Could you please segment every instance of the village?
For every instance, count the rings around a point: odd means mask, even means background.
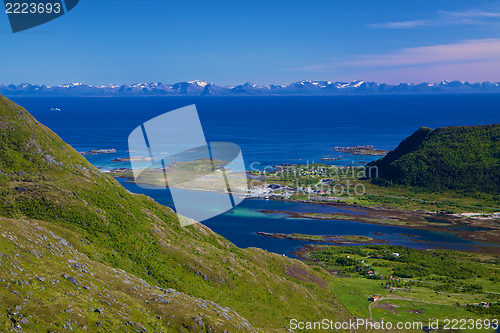
[[[354,182],[359,178],[364,177],[364,169],[360,167],[349,166],[341,167],[323,164],[307,164],[303,165],[283,164],[279,165],[270,167],[263,170],[264,171],[256,170],[246,172],[249,179],[248,193],[247,198],[263,198],[267,199],[278,198],[293,199],[291,198],[301,199],[305,196],[308,199],[314,199],[314,196],[321,196],[321,200],[326,201],[338,200],[343,199],[343,195],[364,195],[364,185]]]

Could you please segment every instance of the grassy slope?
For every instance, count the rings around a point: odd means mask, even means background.
[[[162,289],[152,286],[140,279],[119,269],[115,269],[90,259],[80,251],[85,247],[79,240],[81,236],[54,225],[43,221],[0,218],[0,235],[2,247],[0,258],[0,298],[3,309],[0,318],[0,331],[4,332],[18,326],[25,330],[37,332],[59,330],[93,331],[110,332],[120,330],[148,330],[164,332],[176,332],[184,330],[203,331],[207,330],[252,332],[256,330],[244,319],[236,313],[213,302],[197,299],[172,289]],[[75,285],[63,274],[77,279]]]
[[[93,260],[124,270],[152,284],[165,288],[172,288],[199,298],[209,299],[236,311],[256,327],[284,328],[291,317],[312,320],[326,318],[337,319],[346,312],[333,311],[341,306],[330,291],[323,289],[316,283],[302,281],[288,276],[285,269],[293,264],[299,266],[305,275],[312,274],[329,281],[330,277],[326,272],[311,270],[300,262],[257,249],[240,249],[202,225],[198,224],[185,228],[180,227],[171,210],[142,195],[131,194],[112,178],[102,174],[46,127],[37,122],[27,111],[5,98],[0,97],[0,135],[2,139],[0,149],[0,217],[35,219],[56,224],[71,232],[79,235],[78,244],[81,252]]]

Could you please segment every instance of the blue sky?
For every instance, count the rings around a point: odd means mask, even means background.
[[[427,0],[367,1],[305,0],[197,1],[82,0],[72,11],[55,20],[24,32],[12,34],[6,14],[0,14],[0,83],[35,83],[51,85],[82,81],[94,85],[117,84],[158,81],[166,83],[199,79],[223,85],[234,85],[249,81],[258,84],[287,84],[304,79],[338,81],[364,80],[391,83],[438,82],[442,80],[479,81],[500,81],[500,4],[493,1]]]

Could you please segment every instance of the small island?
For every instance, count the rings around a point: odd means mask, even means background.
[[[90,155],[103,154],[116,153],[116,149],[101,149],[97,150],[91,150],[83,152],[79,152],[79,154],[84,155]]]
[[[319,160],[324,161],[331,161],[340,160],[340,158],[336,157],[324,157]]]
[[[390,151],[374,148],[373,145],[366,145],[360,146],[356,145],[357,146],[340,147],[335,146],[337,147],[330,148],[337,152],[341,152],[348,153],[354,155],[360,155],[381,156],[385,156]]]
[[[152,161],[157,159],[155,158],[149,157],[131,156],[132,157],[118,158],[111,160],[114,162],[128,162],[145,161]]]
[[[355,235],[329,236],[311,235],[295,233],[291,234],[275,233],[257,232],[258,235],[282,239],[289,239],[303,241],[326,242],[338,244],[363,243],[387,243],[387,241],[373,238],[365,236]]]

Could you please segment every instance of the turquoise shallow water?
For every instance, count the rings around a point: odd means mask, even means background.
[[[360,164],[378,157],[344,155],[333,152],[332,147],[370,144],[382,149],[393,149],[405,138],[422,126],[432,127],[500,123],[500,94],[477,95],[428,95],[340,96],[317,97],[307,96],[275,97],[181,97],[121,98],[11,98],[23,106],[45,125],[78,150],[116,148],[117,153],[86,156],[92,164],[103,169],[129,167],[129,163],[111,162],[114,158],[128,156],[127,138],[131,131],[144,122],[163,113],[191,104],[196,104],[207,142],[232,142],[240,145],[247,169],[287,163],[311,163],[326,155],[341,155],[341,160],[327,163],[341,165]],[[256,246],[274,252],[288,254],[306,242],[272,238],[256,235],[257,231],[289,233],[294,232],[323,235],[364,235],[386,240],[393,244],[421,248],[470,249],[478,245],[493,245],[464,240],[452,233],[436,232],[387,226],[381,226],[349,221],[329,221],[287,218],[281,214],[264,214],[259,210],[274,210],[298,212],[339,212],[338,208],[309,204],[260,200],[245,200],[241,205],[226,213],[205,221],[206,225],[242,247]],[[131,184],[123,185],[133,192],[144,193],[163,204],[172,206],[172,199],[168,191],[144,189]],[[198,203],[198,209],[213,209],[214,202]],[[399,235],[401,233],[419,236],[415,238]],[[373,231],[387,234],[383,236],[372,235]],[[61,112],[48,111],[56,106]],[[432,243],[419,243],[414,240],[424,240]]]
[[[345,220],[322,220],[299,218],[290,218],[281,213],[271,214],[262,213],[261,210],[296,212],[342,213],[344,209],[326,205],[293,202],[256,199],[245,200],[238,206],[223,214],[202,222],[240,247],[258,247],[273,252],[294,256],[291,252],[296,250],[305,244],[311,244],[311,241],[302,241],[283,239],[278,239],[257,235],[259,231],[275,233],[297,233],[317,235],[363,235],[386,241],[392,244],[406,246],[414,248],[443,248],[461,250],[467,249],[473,250],[475,246],[500,246],[496,244],[472,241],[461,238],[454,233],[423,230],[391,226],[384,226]],[[168,206],[172,206],[172,200],[167,190],[143,189],[132,183],[124,183],[125,188],[133,192],[146,194],[159,202]],[[213,202],[217,202],[216,197],[223,194],[210,193],[214,198]],[[416,237],[405,236],[401,234],[410,234]],[[377,232],[386,235],[373,235]],[[188,200],[189,192],[184,199]],[[425,243],[417,241],[426,241]]]

